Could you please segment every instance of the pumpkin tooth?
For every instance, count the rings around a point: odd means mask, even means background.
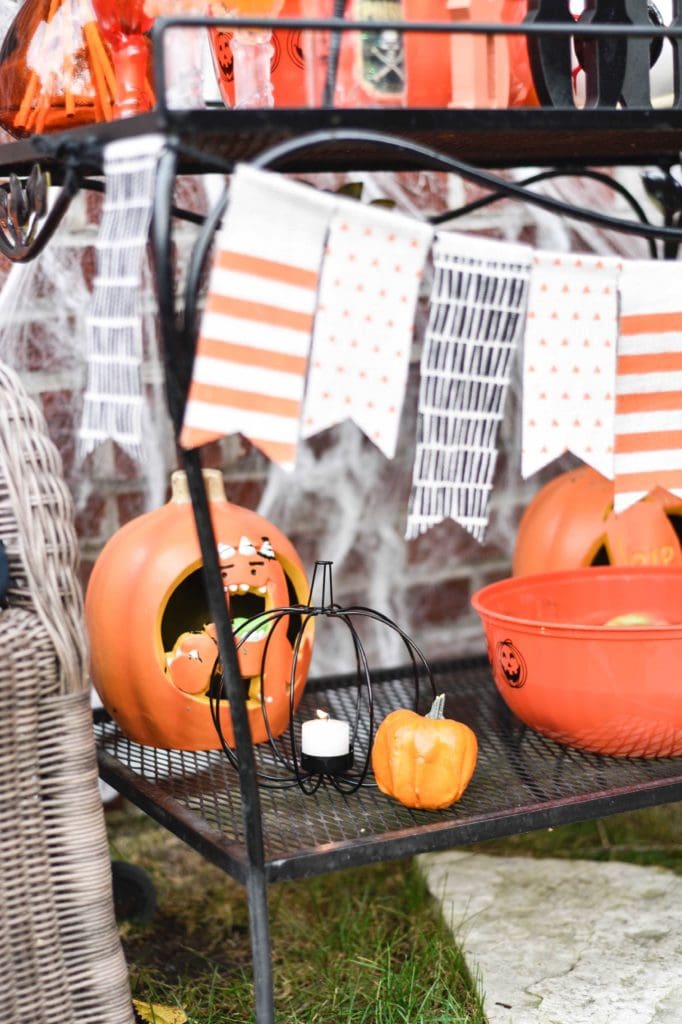
[[[236,584],[229,584],[229,591],[230,593],[234,593],[238,591],[240,587]]]
[[[245,593],[251,590],[251,588],[249,584],[245,583],[238,584],[238,588],[241,592]]]

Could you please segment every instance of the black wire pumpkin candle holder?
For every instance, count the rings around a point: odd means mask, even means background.
[[[411,663],[414,686],[414,710],[419,708],[421,676],[426,675],[434,699],[437,692],[430,666],[418,646],[394,621],[379,611],[360,605],[343,607],[334,601],[331,561],[315,561],[307,603],[274,608],[245,619],[233,632],[237,651],[257,631],[269,626],[260,665],[260,702],[267,734],[267,743],[275,765],[275,771],[257,770],[258,783],[266,788],[281,789],[296,787],[311,796],[325,783],[343,794],[350,794],[365,786],[377,785],[370,776],[371,753],[374,737],[374,705],[371,671],[365,649],[353,619],[357,617],[373,620],[397,633],[404,645]],[[356,665],[354,720],[348,723],[349,751],[336,755],[317,755],[303,751],[303,722],[297,736],[295,682],[300,649],[310,623],[319,617],[339,620],[347,627],[352,640]],[[263,687],[264,673],[270,643],[276,629],[286,625],[292,615],[301,619],[293,641],[289,689],[289,727],[277,738],[271,730]],[[219,675],[219,684],[210,694],[211,715],[223,751],[234,768],[239,768],[238,754],[228,744],[223,733],[220,715],[220,702],[226,699],[225,681]],[[355,762],[361,751],[359,740],[363,712],[367,717],[367,745],[358,767]],[[318,582],[321,592],[319,604],[312,604]],[[328,717],[326,712],[318,709],[319,718]],[[289,751],[282,739],[286,735]]]

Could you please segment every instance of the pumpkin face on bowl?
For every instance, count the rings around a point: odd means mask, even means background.
[[[173,474],[173,496],[166,506],[134,519],[114,534],[97,559],[87,588],[85,611],[90,640],[92,681],[106,709],[129,738],[146,745],[183,750],[218,749],[221,744],[211,716],[211,695],[218,693],[220,670],[216,634],[205,595],[201,554],[184,473]],[[309,585],[299,557],[289,540],[272,524],[258,514],[226,501],[219,471],[204,472],[226,599],[231,616],[253,742],[262,742],[283,732],[289,721],[293,647],[302,619],[294,613],[278,618],[275,625],[253,619],[273,609],[306,603]],[[296,707],[302,693],[312,653],[312,623],[310,619],[296,659],[293,700]],[[227,744],[234,745],[229,702],[220,700],[220,725]]]

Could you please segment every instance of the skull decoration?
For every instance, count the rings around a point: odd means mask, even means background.
[[[171,502],[128,523],[108,541],[95,564],[86,593],[86,620],[90,636],[92,679],[106,709],[131,739],[152,746],[191,750],[219,748],[221,743],[211,716],[211,696],[218,693],[221,672],[215,626],[211,621],[203,585],[202,562],[184,473],[173,473]],[[268,728],[275,737],[288,727],[294,640],[301,626],[301,617],[293,613],[273,619],[266,614],[271,610],[306,603],[309,587],[300,559],[288,539],[271,523],[249,510],[226,501],[220,472],[206,469],[204,473],[226,599],[237,643],[237,656],[253,741],[266,741]],[[308,624],[297,656],[294,684],[294,707],[300,699],[312,654],[312,622]],[[228,701],[220,700],[220,730],[230,746],[234,743]],[[258,615],[264,615],[263,625],[258,627]]]

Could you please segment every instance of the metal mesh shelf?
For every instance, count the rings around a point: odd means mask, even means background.
[[[347,797],[326,786],[310,797],[296,787],[282,791],[261,787],[260,794],[268,881],[296,878],[368,862],[404,856],[664,802],[682,800],[682,759],[643,760],[589,755],[552,743],[523,725],[509,711],[497,693],[484,657],[437,664],[434,671],[438,691],[447,693],[447,714],[469,724],[479,737],[479,759],[473,779],[460,802],[442,812],[414,812],[380,793],[372,784]],[[136,804],[237,879],[244,881],[247,863],[237,774],[221,751],[192,753],[145,748],[128,740],[105,715],[97,715],[95,726],[101,776]],[[308,718],[322,700],[334,716],[350,718],[355,692],[348,677],[310,681],[296,718]],[[392,709],[413,704],[413,683],[411,668],[376,674],[374,688],[377,722]],[[256,747],[258,767],[267,771],[273,758],[268,746]]]

